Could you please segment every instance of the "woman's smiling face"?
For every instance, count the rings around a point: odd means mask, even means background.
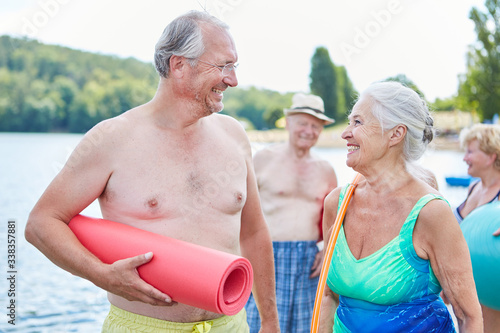
[[[382,148],[387,146],[380,124],[371,111],[372,102],[368,96],[358,101],[355,105],[349,117],[349,124],[342,134],[342,138],[347,141],[347,147],[348,151],[346,165],[357,171],[362,166],[382,157],[386,149]]]
[[[468,174],[474,177],[480,177],[482,171],[487,169],[491,167],[493,163],[494,159],[491,155],[486,154],[485,152],[480,149],[479,141],[474,139],[467,144],[467,149],[463,159],[468,166]]]

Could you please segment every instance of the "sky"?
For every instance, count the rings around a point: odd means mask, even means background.
[[[317,47],[326,47],[334,64],[344,66],[356,90],[363,91],[370,83],[403,73],[418,86],[428,100],[452,97],[458,89],[458,75],[466,73],[466,54],[469,46],[477,40],[473,22],[468,18],[470,9],[474,6],[484,11],[484,0],[290,0],[140,0],[5,0],[0,2],[0,35],[7,34],[16,37],[26,36],[44,43],[62,45],[81,50],[125,57],[133,57],[146,62],[152,62],[154,47],[165,26],[174,18],[192,9],[206,10],[227,23],[235,41],[240,65],[237,70],[240,87],[254,86],[281,92],[309,92],[310,61]]]

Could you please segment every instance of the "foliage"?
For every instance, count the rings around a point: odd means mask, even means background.
[[[157,83],[157,76],[151,64],[147,64],[131,58],[126,59],[89,53],[58,46],[45,45],[33,40],[12,38],[8,36],[0,36],[0,131],[19,131],[34,132],[57,131],[85,132],[102,119],[115,116],[133,107],[148,101],[154,94]]]
[[[348,76],[347,71],[344,66],[336,66],[336,70],[337,74],[339,90],[339,107],[338,112],[340,120],[345,120],[348,114],[354,105],[356,101],[358,94]]]
[[[413,90],[418,93],[421,97],[425,99],[425,95],[423,93],[412,80],[407,77],[406,75],[402,74],[395,75],[397,76],[387,78],[385,81],[395,81],[400,83]]]
[[[385,79],[385,81],[394,81],[399,82],[408,87],[412,89],[420,95],[426,101],[429,106],[430,110],[451,111],[456,109],[456,98],[454,96],[444,99],[436,98],[434,102],[427,101],[424,94],[413,81],[403,74],[398,74],[398,75]]]
[[[337,74],[335,70],[335,66],[331,60],[328,50],[323,47],[318,47],[315,52],[311,60],[310,87],[311,93],[319,96],[323,99],[325,110],[325,114],[337,121],[339,112],[338,107],[338,102],[339,98],[338,89]]]
[[[116,116],[125,111],[148,101],[153,97],[157,87],[158,77],[152,64],[145,63],[131,58],[125,59],[79,51],[63,47],[43,44],[33,40],[0,36],[0,131],[44,132],[49,131],[85,132],[101,120]],[[224,97],[225,113],[242,121],[248,129],[259,129],[274,128],[277,119],[283,117],[283,108],[291,104],[292,93],[282,94],[277,92],[250,87],[245,89],[233,88],[227,90]]]
[[[57,131],[82,133],[88,131],[92,126],[105,119],[116,116],[127,110],[147,102],[154,96],[159,81],[153,65],[131,58],[126,59],[76,50],[59,46],[42,44],[35,40],[14,38],[9,36],[0,36],[0,131],[47,132]],[[247,129],[272,129],[283,116],[283,109],[289,107],[294,93],[280,93],[275,91],[253,87],[239,88],[226,89],[224,100],[225,107],[223,112],[241,121]],[[318,48],[312,60],[311,83],[311,91],[323,98],[327,115],[341,121],[352,106],[356,93],[344,67],[333,65],[326,48]]]
[[[237,119],[249,121],[255,129],[268,129],[275,128],[275,121],[283,116],[283,108],[291,106],[292,93],[282,94],[274,91],[263,89],[258,89],[254,87],[248,88],[234,88],[226,90],[224,98],[224,108],[223,113],[230,115]]]
[[[465,110],[476,110],[481,120],[492,119],[494,115],[499,113],[500,105],[500,0],[485,0],[485,6],[487,11],[483,13],[473,6],[469,14],[469,18],[474,22],[477,35],[477,41],[470,48],[467,58],[467,72],[460,77],[460,81],[457,102],[458,106]]]
[[[335,66],[330,57],[328,50],[323,47],[318,47],[315,52],[311,60],[310,87],[311,93],[319,96],[323,98],[325,109],[325,114],[330,117],[338,121],[346,119],[348,111],[351,109],[355,101],[357,92],[355,90],[351,81],[348,76],[346,69],[342,66]]]
[[[454,96],[444,99],[436,98],[434,102],[430,104],[432,110],[447,111],[452,111],[456,109],[456,99]]]

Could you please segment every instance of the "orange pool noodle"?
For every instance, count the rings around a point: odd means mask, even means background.
[[[325,253],[322,267],[318,284],[313,312],[313,316],[311,324],[311,333],[317,333],[319,328],[321,305],[325,287],[330,263],[339,232],[346,212],[347,207],[352,197],[352,195],[357,184],[361,177],[361,174],[357,173],[349,187],[342,203],[332,228],[332,232],[328,243],[325,247]]]
[[[104,262],[110,264],[118,260],[152,252],[154,256],[150,262],[138,267],[138,272],[142,279],[171,297],[174,301],[210,311],[227,315],[235,315],[244,307],[250,295],[253,281],[253,274],[251,264],[246,258],[156,234],[117,222],[77,215],[70,221],[69,226],[81,243],[91,252]]]

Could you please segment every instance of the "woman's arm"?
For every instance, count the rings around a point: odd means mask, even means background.
[[[460,228],[453,215],[452,211],[445,201],[439,200],[432,200],[421,211],[414,230],[414,245],[419,257],[430,260],[431,266],[442,287],[447,298],[453,307],[461,332],[483,332],[482,315],[473,277],[471,261],[468,248]]]

